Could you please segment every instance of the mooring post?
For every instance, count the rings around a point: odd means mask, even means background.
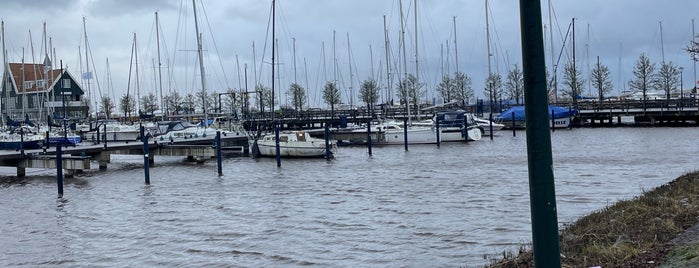
[[[573,108],[569,107],[568,119],[569,125],[569,129],[572,129],[573,127],[572,113],[572,109]]]
[[[520,18],[525,105],[527,153],[530,196],[530,207],[532,227],[532,242],[535,267],[550,267],[557,268],[561,267],[556,202],[551,144],[551,134],[548,129],[547,111],[548,103],[547,93],[543,31],[540,0],[519,0]]]
[[[108,140],[107,135],[107,127],[105,123],[104,126],[104,148],[106,149],[108,147],[107,140]]]
[[[96,143],[94,144],[98,144],[97,145],[101,143],[101,138],[99,125],[97,125],[96,130],[97,135],[96,139]],[[94,143],[94,140],[93,141]]]
[[[281,158],[280,151],[279,130],[279,126],[278,122],[274,122],[275,142],[276,151],[275,151],[277,167],[281,167]]]
[[[516,137],[515,119],[515,112],[512,112],[512,125],[513,137]],[[491,134],[492,136],[492,131]]]
[[[465,113],[464,116],[464,127],[463,125],[464,133],[464,139],[467,143],[469,140],[468,128],[469,126],[468,122],[469,118],[469,115]]]
[[[551,132],[555,132],[555,127],[556,129],[555,122],[555,112],[552,108],[551,113],[551,121],[550,119],[551,127]]]
[[[371,157],[372,153],[372,149],[371,126],[371,121],[370,119],[367,123],[367,145],[368,153]]]
[[[144,135],[144,128],[142,125],[140,128],[140,133],[143,144],[144,164],[145,185],[149,185],[150,183],[149,170],[149,150],[148,137]],[[106,145],[106,141],[105,139],[105,143]]]
[[[325,156],[326,160],[330,160],[331,158],[331,151],[329,139],[330,139],[329,131],[329,127],[327,123],[325,126],[324,132],[325,148]]]
[[[440,129],[439,127],[440,123],[439,116],[436,116],[435,118],[436,142],[437,147],[440,147],[440,141],[441,143],[440,136]]]
[[[493,115],[492,111],[489,115],[489,123],[490,139],[493,140]],[[514,120],[513,121],[512,128],[515,129]]]
[[[403,126],[404,130],[404,145],[405,151],[408,151],[408,129],[407,118],[408,117],[404,118]]]
[[[61,142],[58,142],[56,146],[56,158],[57,178],[57,182],[58,192],[59,198],[63,196],[63,179],[62,158],[62,149]]]
[[[23,127],[20,127],[20,152],[23,157],[24,155],[24,132]]]
[[[50,142],[49,131],[46,131],[45,134],[44,147],[44,151],[45,153],[45,149],[49,148],[50,146]]]
[[[218,131],[216,133],[216,151],[217,163],[217,167],[218,175],[221,176],[223,175],[222,170],[222,163],[221,144],[221,133],[222,132]]]

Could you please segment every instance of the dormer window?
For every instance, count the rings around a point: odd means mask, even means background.
[[[23,88],[25,91],[32,88],[33,84],[33,82],[31,81],[25,81],[23,84]]]
[[[36,82],[37,88],[42,89],[43,89],[45,85],[45,81],[43,80],[37,80]]]

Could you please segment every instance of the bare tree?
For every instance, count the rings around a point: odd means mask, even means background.
[[[305,89],[300,85],[297,83],[292,83],[290,86],[289,91],[292,97],[292,106],[293,104],[295,110],[299,111],[303,110],[303,107],[306,103],[307,98]]]
[[[155,94],[152,92],[142,96],[140,100],[142,108],[140,112],[143,112],[147,114],[151,114],[159,108],[157,102],[157,98]]]
[[[505,83],[505,87],[507,91],[507,94],[510,99],[515,99],[517,105],[519,105],[520,101],[523,97],[523,75],[522,71],[516,63],[513,68],[508,72],[507,79]]]
[[[341,99],[341,95],[339,90],[334,82],[327,82],[323,89],[323,93],[322,91],[324,101],[331,106],[331,111],[333,118],[334,116],[334,109],[335,105],[340,103]]]
[[[662,63],[656,77],[655,84],[656,88],[665,92],[667,101],[671,96],[671,91],[679,86],[680,82],[680,73],[679,69],[676,65],[671,62],[666,63]]]
[[[638,91],[642,92],[643,96],[643,106],[644,112],[646,107],[647,93],[648,91],[656,80],[655,77],[655,64],[650,62],[650,60],[644,55],[646,54],[641,54],[633,70],[633,74],[635,78],[629,82],[629,87]]]
[[[472,87],[472,82],[471,78],[467,75],[463,73],[459,72],[455,72],[453,80],[452,79],[453,86],[451,95],[452,95],[454,100],[458,101],[462,105],[467,104],[470,100],[474,98],[474,91]]]
[[[133,96],[131,95],[126,94],[121,97],[119,107],[124,114],[124,117],[130,117],[131,115],[135,110],[135,101]]]
[[[442,78],[440,82],[437,86],[436,90],[441,96],[444,100],[445,104],[451,101],[454,96],[453,97],[454,89],[454,81],[448,75],[444,75]]]
[[[100,106],[100,110],[105,113],[106,118],[109,119],[112,114],[114,111],[115,105],[111,98],[106,96],[101,98]]]
[[[262,84],[258,84],[255,88],[256,93],[257,92],[259,100],[260,110],[261,113],[264,113],[265,109],[265,107],[270,106],[271,106],[273,99],[271,88],[263,86]]]
[[[413,103],[414,105],[418,105],[420,97],[421,97],[425,94],[422,91],[423,84],[421,84],[413,74],[408,74],[408,76],[399,82],[398,87],[397,97],[401,100],[401,104],[406,104],[406,107],[408,107],[405,102]]]
[[[379,95],[379,88],[376,81],[373,79],[369,79],[363,81],[360,87],[360,91],[359,92],[361,100],[365,103],[370,107],[374,105],[378,101]]]
[[[568,62],[564,68],[564,72],[563,83],[567,88],[562,92],[564,96],[570,97],[573,103],[573,107],[577,107],[577,98],[580,97],[584,83],[580,69],[576,69],[572,62]]]
[[[503,87],[502,77],[498,74],[493,73],[486,78],[484,91],[485,97],[489,99],[493,103],[498,100],[502,98],[502,85]]]
[[[599,56],[597,63],[591,72],[590,77],[593,87],[597,89],[598,99],[600,103],[604,100],[604,96],[612,90],[611,74],[608,67],[606,65],[602,65],[599,61]]]

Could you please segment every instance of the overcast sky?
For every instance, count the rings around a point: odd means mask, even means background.
[[[155,11],[159,13],[160,51],[163,94],[176,89],[182,95],[201,89],[191,0],[66,0],[62,1],[4,0],[0,16],[5,23],[6,48],[9,62],[42,62],[43,56],[42,25],[45,21],[57,61],[79,79],[81,73],[86,71],[83,16],[90,48],[89,68],[96,75],[89,85],[94,96],[109,96],[117,99],[127,93],[144,95],[151,91],[159,96]],[[280,83],[275,84],[275,91],[284,105],[288,87],[295,80],[307,89],[309,107],[325,107],[319,92],[325,82],[337,79],[344,103],[350,103],[350,96],[354,94],[354,105],[360,105],[357,95],[360,81],[373,77],[378,80],[386,93],[386,63],[384,29],[385,14],[390,48],[391,76],[395,76],[403,61],[400,46],[401,32],[398,0],[277,0],[275,22],[279,53],[275,60],[279,65]],[[643,52],[659,66],[663,59],[684,67],[683,85],[690,89],[695,78],[694,64],[684,50],[692,37],[694,13],[699,9],[699,0],[611,0],[565,1],[552,0],[554,53],[557,59],[571,20],[575,16],[576,64],[586,78],[597,57],[611,70],[615,96],[628,87],[633,65]],[[408,73],[415,73],[415,32],[417,36],[419,78],[426,86],[428,99],[435,97],[434,88],[444,72],[454,73],[458,56],[458,69],[471,77],[477,98],[483,98],[483,88],[488,68],[485,0],[417,0],[417,32],[415,27],[414,0],[403,0],[403,9]],[[271,0],[197,0],[199,27],[202,35],[207,92],[223,92],[228,88],[245,88],[244,68],[247,64],[247,87],[252,90],[256,80],[267,87],[271,86]],[[489,22],[492,70],[504,76],[514,64],[521,65],[518,0],[489,0]],[[542,0],[542,10],[547,58],[551,56],[548,9],[548,0]],[[572,58],[569,35],[565,50],[557,63],[562,66]],[[136,84],[135,61],[131,55],[135,32],[137,44],[139,79]],[[456,22],[456,54],[454,46],[454,17]],[[593,94],[586,84],[585,94]],[[108,73],[113,83],[106,83]]]

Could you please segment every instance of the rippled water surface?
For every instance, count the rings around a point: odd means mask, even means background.
[[[0,266],[95,267],[272,267],[299,266],[334,267],[396,267],[477,266],[531,241],[531,233],[525,133],[500,132],[501,136],[467,144],[443,144],[440,148],[430,145],[403,147],[374,147],[372,157],[362,147],[340,148],[335,159],[329,162],[321,159],[282,160],[282,167],[277,169],[275,159],[228,158],[223,161],[223,176],[217,176],[215,160],[198,165],[177,157],[156,157],[156,165],[150,169],[151,185],[145,186],[140,156],[113,156],[108,171],[91,170],[65,182],[64,197],[57,198],[54,170],[28,169],[28,177],[20,180],[13,177],[14,169],[4,168],[0,191]],[[628,199],[698,168],[699,146],[696,140],[698,128],[561,129],[552,134],[559,223],[564,224],[622,199]]]

